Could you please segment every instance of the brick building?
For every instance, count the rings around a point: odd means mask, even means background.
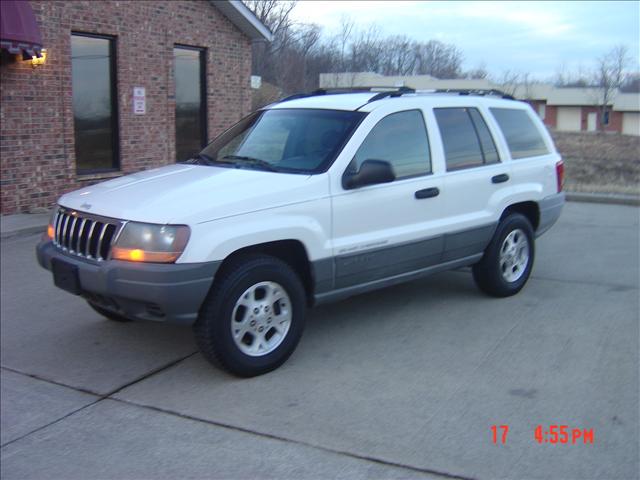
[[[3,214],[38,211],[50,207],[60,194],[102,180],[184,159],[195,152],[209,140],[248,113],[251,106],[250,74],[252,41],[270,41],[271,34],[240,1],[109,1],[2,0],[2,57],[0,67],[0,114],[1,202]]]

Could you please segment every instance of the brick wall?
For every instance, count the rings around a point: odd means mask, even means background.
[[[545,116],[542,120],[545,125],[549,128],[556,128],[557,124],[557,108],[554,106],[550,106],[546,104],[546,100],[526,100],[526,102],[530,104],[534,111],[539,115],[540,107],[541,105],[545,105]]]
[[[588,131],[588,117],[589,113],[596,113],[596,130],[602,131],[601,118],[601,107],[583,106],[581,110],[581,131]],[[618,111],[614,111],[609,107],[609,121],[608,125],[604,126],[604,132],[613,132],[622,133],[622,119],[623,113]]]
[[[556,129],[557,125],[557,118],[558,110],[557,106],[554,106],[546,105],[546,109],[545,124],[546,125],[550,128]]]
[[[84,176],[76,175],[71,81],[71,32],[75,31],[116,36],[117,50],[117,81],[121,171],[118,175],[171,163],[175,160],[175,143],[173,57],[174,43],[206,48],[208,135],[211,139],[250,111],[251,103],[250,77],[251,40],[242,33],[208,1],[73,1],[31,0],[31,4],[40,27],[47,54],[46,64],[33,69],[29,61],[3,62],[0,68],[0,114],[1,210],[3,214],[35,211],[50,207],[60,194],[115,175],[111,174]],[[132,111],[133,86],[146,87],[146,115],[134,115]]]

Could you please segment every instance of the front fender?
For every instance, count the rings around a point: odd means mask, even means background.
[[[190,241],[185,251],[177,263],[206,262],[223,260],[237,250],[259,244],[282,240],[299,240],[304,246],[311,261],[331,256],[330,233],[330,200],[325,198],[302,203],[259,211],[192,225]]]

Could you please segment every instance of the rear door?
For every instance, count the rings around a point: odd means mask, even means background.
[[[445,162],[446,171],[443,190],[443,196],[448,214],[449,231],[445,237],[442,261],[448,261],[462,258],[481,253],[489,242],[495,229],[503,198],[512,181],[510,163],[503,163],[496,142],[480,108],[476,106],[457,106],[432,109],[440,133],[439,142]]]

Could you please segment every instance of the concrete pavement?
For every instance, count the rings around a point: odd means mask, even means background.
[[[196,353],[190,330],[155,324],[116,324],[102,319],[77,298],[54,288],[49,273],[36,266],[33,248],[39,236],[9,238],[2,241],[1,325],[2,329],[2,478],[127,478],[174,477],[277,478],[594,478],[638,478],[639,259],[638,208],[569,202],[558,225],[538,240],[533,276],[521,294],[504,300],[485,297],[475,288],[468,271],[451,272],[311,310],[305,335],[291,359],[276,372],[249,380],[235,379],[212,368]],[[591,445],[538,444],[533,437],[536,425],[593,429],[596,441]],[[492,443],[491,425],[506,425],[510,428],[505,445]]]

